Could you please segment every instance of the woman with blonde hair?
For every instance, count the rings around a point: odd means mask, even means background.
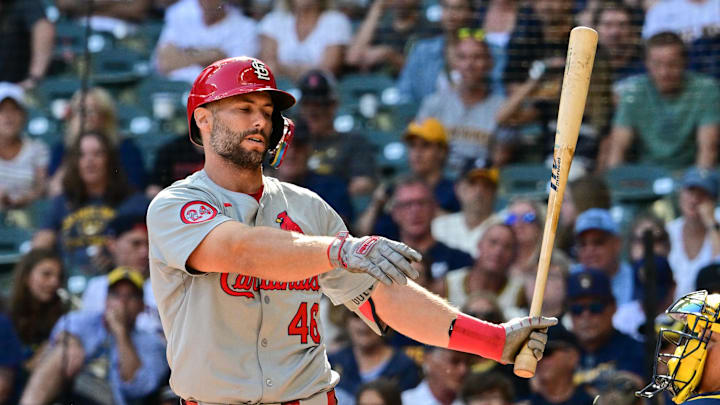
[[[282,0],[278,9],[266,15],[260,23],[260,35],[261,43],[260,58],[268,63],[277,76],[284,76],[296,80],[305,72],[314,68],[328,71],[337,76],[342,66],[345,49],[352,39],[352,28],[349,19],[339,11],[329,9],[329,0]]]
[[[507,209],[504,221],[505,224],[511,226],[515,233],[518,245],[517,254],[511,266],[510,271],[511,276],[520,276],[529,272],[533,272],[537,264],[537,256],[539,252],[543,233],[545,213],[545,208],[539,201],[527,198],[520,197],[512,200]]]
[[[62,141],[53,145],[48,172],[51,177],[50,194],[54,197],[62,192],[62,176],[66,151],[75,144],[81,133],[99,133],[108,138],[117,150],[119,155],[121,166],[124,170],[131,184],[138,190],[143,190],[146,184],[146,175],[141,150],[131,138],[121,136],[118,130],[115,103],[111,94],[106,90],[100,87],[92,87],[85,92],[78,90],[71,98],[65,122],[65,133]]]

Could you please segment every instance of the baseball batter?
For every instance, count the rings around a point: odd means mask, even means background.
[[[240,57],[220,60],[205,68],[193,84],[187,105],[190,139],[205,148],[205,168],[160,192],[152,202],[148,214],[151,281],[167,341],[167,355],[171,371],[170,386],[187,404],[336,404],[333,388],[340,376],[330,368],[326,357],[323,330],[317,315],[322,294],[356,312],[377,334],[387,326],[427,344],[468,352],[509,364],[526,339],[538,359],[542,356],[546,339],[545,329],[558,321],[553,318],[520,318],[501,325],[491,324],[463,314],[408,279],[418,276],[409,262],[421,260],[418,253],[401,243],[374,236],[355,238],[348,234],[339,216],[315,193],[262,175],[262,159],[277,167],[293,136],[293,123],[280,114],[296,102],[290,94],[278,90],[272,72],[261,60]]]

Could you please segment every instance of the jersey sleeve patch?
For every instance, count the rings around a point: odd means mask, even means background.
[[[194,224],[206,222],[214,218],[218,212],[213,206],[203,201],[197,200],[186,203],[180,210],[180,218],[184,224]]]

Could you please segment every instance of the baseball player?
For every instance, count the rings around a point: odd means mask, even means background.
[[[463,314],[408,279],[418,275],[409,263],[422,259],[418,253],[403,244],[376,236],[350,237],[338,215],[313,192],[263,175],[261,163],[266,156],[270,165],[278,166],[293,137],[293,123],[280,114],[296,102],[291,95],[277,89],[272,72],[262,61],[244,56],[217,61],[204,69],[193,84],[187,105],[190,140],[204,148],[205,168],[161,191],[151,203],[148,214],[151,282],[167,341],[167,355],[171,371],[170,385],[186,404],[336,404],[333,388],[340,376],[328,367],[322,326],[317,315],[322,293],[336,305],[345,304],[378,334],[387,326],[425,343],[484,356],[505,363],[511,362],[522,343],[527,339],[537,358],[541,358],[546,339],[545,329],[558,321],[553,318],[520,318],[501,325],[491,324]]]
[[[720,405],[720,294],[709,294],[704,290],[687,294],[670,306],[666,312],[669,316],[683,325],[683,330],[661,329],[659,333],[653,379],[647,387],[635,394],[641,397],[650,398],[666,389],[672,396],[672,400],[677,404],[708,405]],[[664,347],[669,343],[670,349]]]

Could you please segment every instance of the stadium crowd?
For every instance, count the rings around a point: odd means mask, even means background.
[[[336,392],[342,405],[502,405],[587,405],[598,393],[620,405],[644,402],[633,395],[653,371],[644,347],[657,326],[668,322],[662,313],[675,299],[699,288],[720,293],[720,178],[717,173],[720,127],[720,0],[5,0],[0,3],[0,351],[0,404],[178,404],[169,386],[165,342],[149,281],[146,212],[150,200],[163,188],[203,167],[203,154],[188,141],[184,105],[191,82],[205,66],[221,58],[246,55],[264,59],[279,78],[278,85],[300,98],[291,112],[297,132],[282,166],[264,173],[314,190],[339,213],[354,235],[376,234],[402,241],[423,254],[418,282],[473,316],[498,323],[528,313],[542,235],[559,96],[569,31],[578,24],[597,29],[599,42],[587,104],[559,224],[542,314],[560,318],[562,324],[550,329],[546,352],[532,380],[515,377],[510,366],[444,349],[424,346],[392,331],[379,337],[350,312],[327,303],[321,310],[330,363],[342,376]]]

